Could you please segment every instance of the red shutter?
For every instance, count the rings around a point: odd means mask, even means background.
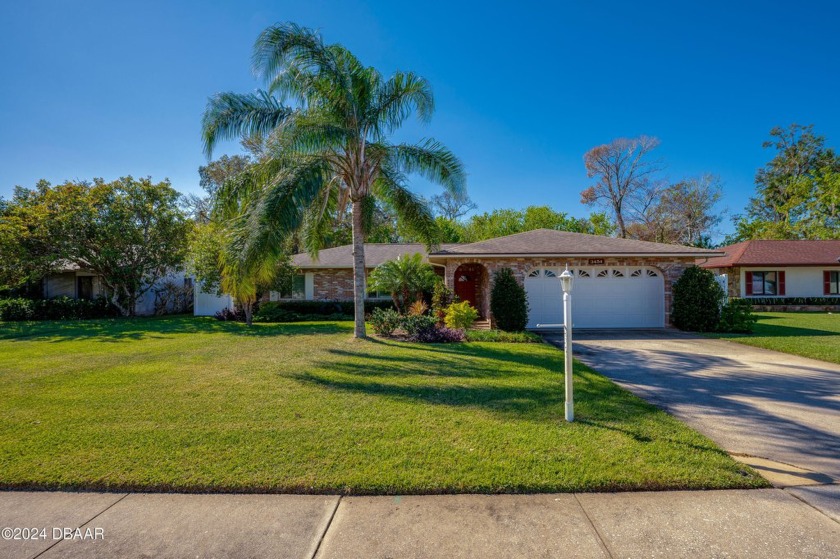
[[[824,295],[828,295],[830,294],[831,286],[831,272],[829,271],[824,271]]]
[[[753,293],[752,276],[753,276],[752,272],[746,272],[745,275],[745,280],[746,286],[745,284],[746,292],[745,290],[746,295],[752,295]]]
[[[785,271],[778,271],[778,293],[780,296],[784,296],[786,291],[785,280]]]

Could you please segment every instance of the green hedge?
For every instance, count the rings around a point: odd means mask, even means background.
[[[812,305],[816,306],[835,305],[840,305],[840,296],[832,297],[749,297],[745,299],[753,305],[770,306],[795,305]]]
[[[279,302],[269,302],[261,304],[259,308],[255,313],[253,317],[253,322],[304,322],[323,321],[327,320],[332,321],[340,321],[353,320],[353,314],[336,313],[328,314],[301,313],[283,308]]]
[[[537,334],[525,331],[517,332],[508,332],[500,330],[467,330],[465,333],[467,342],[488,342],[511,343],[542,343],[543,339]]]
[[[302,315],[332,315],[339,314],[352,316],[354,313],[354,304],[352,300],[323,301],[305,300],[290,300],[286,301],[274,301],[270,303],[263,303],[262,306],[271,305],[276,308]],[[390,309],[394,309],[393,301],[389,300],[365,300],[365,314],[370,314],[375,308]]]
[[[36,299],[14,298],[0,299],[0,321],[58,320],[73,320],[103,318],[119,316],[118,312],[105,298],[101,297],[91,300],[74,299],[67,297],[59,297],[52,299]]]

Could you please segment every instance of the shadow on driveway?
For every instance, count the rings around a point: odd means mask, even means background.
[[[824,473],[840,481],[840,365],[833,364],[669,330],[577,331],[574,348],[575,357],[651,402],[678,416],[717,442],[730,452],[760,456]],[[545,339],[562,347],[562,335],[548,333]]]

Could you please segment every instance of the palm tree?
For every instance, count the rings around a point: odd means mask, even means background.
[[[410,256],[403,255],[394,260],[388,261],[380,265],[371,273],[370,282],[370,288],[387,292],[391,295],[398,312],[406,312],[413,301],[422,300],[423,292],[432,289],[437,277],[429,264],[423,262],[422,257],[418,252]]]
[[[255,43],[252,59],[255,72],[267,83],[267,90],[251,94],[220,93],[210,99],[203,121],[203,137],[208,158],[219,140],[260,136],[269,138],[266,158],[239,179],[219,190],[219,201],[248,207],[246,251],[250,258],[259,258],[257,247],[266,247],[265,235],[280,238],[299,230],[306,250],[316,256],[330,223],[330,217],[350,206],[352,215],[355,321],[355,337],[365,337],[364,311],[365,273],[364,239],[377,199],[392,207],[404,224],[429,245],[436,243],[436,224],[426,203],[406,187],[406,175],[419,174],[457,196],[464,196],[466,175],[458,158],[433,138],[410,144],[389,142],[389,138],[413,113],[423,122],[428,122],[435,106],[428,81],[410,72],[396,72],[386,80],[375,68],[365,66],[341,44],[326,45],[317,32],[292,24],[281,24],[264,30]],[[284,105],[291,100],[296,108]]]

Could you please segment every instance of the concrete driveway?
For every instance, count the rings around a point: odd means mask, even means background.
[[[709,437],[733,455],[749,455],[804,469],[803,477],[813,483],[840,482],[840,365],[804,358],[721,340],[716,340],[669,330],[651,331],[580,331],[575,333],[575,357],[638,395],[670,412]],[[788,468],[758,461],[758,469],[766,468],[767,473]],[[562,343],[562,334],[549,334],[545,338],[558,345]]]

